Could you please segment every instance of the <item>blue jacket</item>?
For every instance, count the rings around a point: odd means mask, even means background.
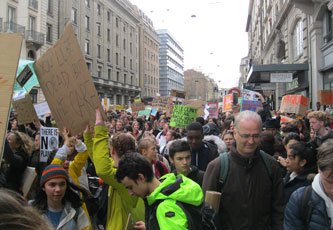
[[[287,203],[290,198],[290,197],[294,191],[296,191],[298,188],[309,185],[312,183],[312,180],[308,180],[307,178],[308,174],[303,174],[296,176],[291,182],[290,180],[290,176],[291,172],[287,172],[287,173],[283,180],[284,184],[284,195],[285,203]]]
[[[306,228],[301,218],[301,207],[302,197],[305,187],[301,187],[294,192],[291,196],[285,210],[284,226],[284,230],[302,230]],[[314,191],[312,191],[312,196],[308,204],[309,206],[313,207],[312,214],[309,225],[309,230],[318,230],[316,229],[325,230],[330,230],[330,219],[327,214],[326,210],[325,201]]]

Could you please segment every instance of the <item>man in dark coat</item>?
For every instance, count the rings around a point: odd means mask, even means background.
[[[222,186],[219,182],[219,178],[221,166],[221,162],[220,158],[213,160],[207,167],[203,182],[203,191],[217,191],[222,193],[219,212],[222,229],[254,229],[258,230],[275,229],[283,229],[283,223],[284,204],[283,195],[283,184],[281,176],[280,168],[275,159],[268,155],[262,156],[258,147],[260,140],[260,135],[262,128],[262,121],[259,115],[251,111],[243,111],[236,116],[235,123],[235,127],[234,131],[235,143],[228,154],[228,174]],[[264,162],[266,159],[268,164]]]

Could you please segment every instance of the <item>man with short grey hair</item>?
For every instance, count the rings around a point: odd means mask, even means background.
[[[262,123],[260,116],[254,112],[250,111],[243,111],[236,116],[234,133],[235,143],[228,154],[226,159],[222,157],[217,158],[208,164],[203,183],[203,191],[217,191],[222,193],[219,212],[222,229],[254,229],[258,230],[271,229],[283,229],[284,202],[283,201],[283,186],[280,168],[275,159],[260,150],[259,146]],[[227,168],[227,176],[222,179],[220,175],[221,165]]]

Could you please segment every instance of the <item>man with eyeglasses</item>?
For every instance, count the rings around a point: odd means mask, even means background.
[[[235,142],[228,154],[228,173],[225,181],[220,181],[221,159],[218,158],[209,163],[203,181],[203,187],[204,193],[207,191],[217,191],[222,193],[220,204],[219,214],[221,223],[223,229],[254,229],[258,230],[271,229],[283,229],[284,202],[283,199],[283,185],[279,166],[275,160],[270,156],[266,155],[262,156],[259,149],[260,136],[262,129],[262,121],[260,117],[257,113],[250,111],[244,111],[236,115],[234,131]]]

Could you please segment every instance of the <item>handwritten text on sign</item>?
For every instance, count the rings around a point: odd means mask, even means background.
[[[333,105],[333,90],[322,90],[318,91],[318,99],[322,105]]]
[[[198,109],[186,106],[180,105],[174,105],[173,109],[172,118],[171,116],[170,126],[175,127],[182,128],[186,128],[188,124],[189,124],[196,121],[195,120],[197,116]]]
[[[102,109],[97,93],[91,78],[79,45],[70,22],[61,37],[54,46],[47,50],[47,52],[35,63],[34,67],[40,84],[52,113],[56,121],[58,128],[62,129],[65,125],[71,132],[73,136],[84,130],[88,123],[93,125],[95,121],[95,109]]]
[[[303,115],[305,115],[306,110],[307,110],[309,99],[301,95],[287,95],[283,97],[280,109],[281,112],[293,113]]]
[[[40,132],[40,162],[47,162],[47,160],[49,156],[54,149],[58,148],[58,132],[57,134],[58,129],[56,128],[45,127],[41,127]]]
[[[255,111],[253,112],[257,111],[257,108],[263,108],[263,105],[261,101],[244,100],[243,100],[242,101],[242,105],[241,110],[243,111],[248,110]]]

